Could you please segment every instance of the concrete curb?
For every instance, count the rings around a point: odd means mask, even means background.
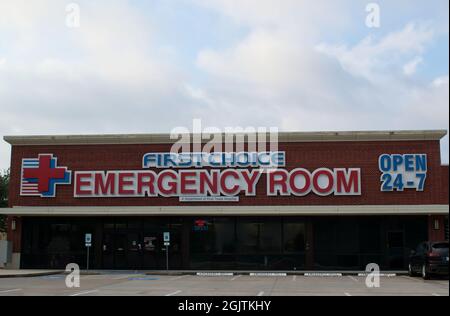
[[[53,271],[49,272],[35,272],[25,273],[1,275],[0,273],[0,279],[5,278],[23,278],[34,277],[45,276],[56,275],[64,273],[64,271]]]
[[[160,276],[203,276],[205,277],[210,276],[212,277],[217,276],[244,275],[257,277],[260,276],[277,276],[281,277],[288,276],[323,277],[330,277],[357,276],[366,276],[368,273],[364,271],[289,271],[199,271],[169,271],[163,270],[161,271],[133,271],[133,274],[139,275]],[[20,278],[46,276],[62,274],[68,274],[65,270],[59,271],[37,272],[9,274],[0,275],[0,278]],[[386,277],[403,276],[408,275],[408,271],[384,271],[379,274]],[[98,271],[86,272],[88,271],[80,271],[80,275],[84,276],[107,275],[111,274],[110,271]],[[114,274],[118,274],[120,272],[115,269]],[[124,275],[131,271],[123,271]]]
[[[330,277],[353,276],[365,276],[369,274],[364,271],[295,271],[169,271],[163,270],[165,271],[152,271],[142,272],[146,275],[158,275],[177,276],[188,275],[197,276],[195,275],[204,276],[225,276],[230,274],[235,275],[264,276],[293,276],[322,277]],[[408,275],[408,271],[384,271],[379,273],[382,276],[401,276]]]

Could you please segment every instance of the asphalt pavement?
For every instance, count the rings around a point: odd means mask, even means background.
[[[66,283],[67,275],[59,274],[43,276],[6,278],[0,279],[0,296],[128,296],[234,296],[247,297],[258,296],[262,297],[275,296],[415,296],[449,296],[449,280],[445,279],[424,280],[407,276],[380,277],[380,288],[367,288],[366,283],[366,278],[361,276],[307,276],[299,275],[271,276],[229,275],[223,276],[171,275],[151,275],[136,273],[121,272],[104,274],[81,275],[79,288],[67,288]]]

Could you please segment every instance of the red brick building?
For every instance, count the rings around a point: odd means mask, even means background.
[[[253,152],[219,153],[205,164],[195,165],[194,156],[184,157],[168,155],[174,142],[168,135],[14,136],[4,138],[12,147],[9,209],[2,210],[8,217],[8,239],[13,242],[13,261],[10,266],[26,268],[60,268],[71,262],[86,266],[85,235],[92,234],[90,266],[101,269],[162,269],[166,263],[164,232],[170,233],[169,264],[172,269],[236,269],[297,270],[363,269],[369,263],[375,263],[388,270],[406,269],[409,252],[422,240],[448,240],[448,167],[441,164],[440,141],[447,131],[380,131],[376,132],[300,133],[280,133],[277,153],[268,151],[251,164]],[[259,172],[268,169],[264,165],[268,160],[275,162],[277,171]]]

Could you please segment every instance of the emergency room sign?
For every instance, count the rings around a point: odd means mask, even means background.
[[[248,196],[257,196],[257,186],[262,176],[266,176],[267,196],[305,196],[311,193],[321,196],[336,195],[361,195],[360,169],[332,169],[323,168],[311,171],[301,168],[297,168],[289,172],[283,169],[262,171],[258,169],[253,170],[241,169],[211,170],[165,170],[158,173],[151,171],[110,171],[106,172],[98,171],[75,172],[75,178],[74,182],[75,188],[74,196],[79,198],[88,197],[155,197],[160,196],[164,197],[209,196],[237,196],[241,194]]]
[[[301,167],[286,171],[286,152],[243,152],[241,153],[186,153],[182,154],[166,153],[149,153],[142,157],[142,170],[74,171],[73,184],[73,193],[76,198],[153,197],[179,197],[181,201],[210,201],[213,197],[220,201],[226,201],[226,198],[257,195],[257,185],[264,176],[267,196],[296,196],[301,197],[313,194],[320,196],[361,195],[361,168],[321,168],[310,170]],[[59,167],[55,156],[51,154],[39,155],[38,159],[24,159],[22,165],[22,180],[21,195],[26,196],[55,197],[57,185],[72,185],[71,172],[67,167]]]

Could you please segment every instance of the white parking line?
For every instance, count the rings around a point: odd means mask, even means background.
[[[22,291],[22,289],[12,289],[10,290],[6,290],[0,291],[0,294],[6,293],[10,293],[15,292]]]
[[[230,280],[233,281],[241,277],[243,275],[237,275],[235,276]]]
[[[174,296],[182,292],[183,291],[179,290],[178,291],[171,293],[170,293],[164,296],[168,296],[166,297],[170,296]]]
[[[410,280],[417,282],[424,283],[424,281],[422,279],[410,277],[408,276],[401,276],[402,278]]]
[[[438,297],[442,296],[436,293],[432,293],[432,296]]]
[[[83,279],[86,280],[97,280],[104,279],[105,277],[105,275],[82,275],[81,277],[82,281]]]
[[[355,278],[354,277],[349,275],[348,278],[349,278],[355,282],[359,283],[357,282],[360,282]]]
[[[286,277],[287,275],[287,273],[282,273],[264,272],[259,272],[255,273],[251,273],[249,274],[250,276],[259,277]]]
[[[211,272],[198,272],[196,275],[200,277],[221,277],[232,276],[235,274],[230,272],[231,273]]]
[[[129,278],[133,277],[137,277],[137,275],[127,275],[125,276],[124,275],[117,277],[113,278],[113,280],[120,280]]]
[[[297,275],[294,275],[292,281],[296,281],[297,277]]]
[[[344,292],[345,296],[350,297],[352,296],[350,293],[346,292],[345,293]]]
[[[75,297],[76,296],[80,296],[93,293],[98,292],[98,290],[89,290],[91,291],[87,291],[76,293],[69,296]]]
[[[257,296],[260,297],[264,295],[264,292],[262,291],[260,292],[259,292]]]
[[[182,276],[178,276],[170,279],[169,281],[173,281],[188,277],[190,275],[184,275]]]

